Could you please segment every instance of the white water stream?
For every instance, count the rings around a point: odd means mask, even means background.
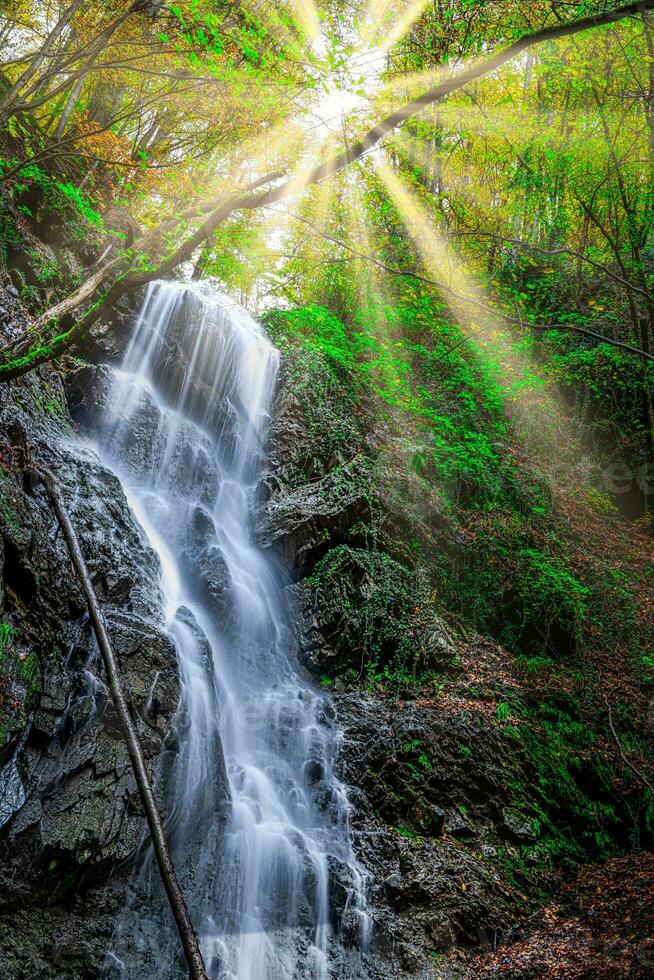
[[[364,882],[350,846],[347,797],[333,770],[340,736],[327,700],[304,678],[296,664],[282,570],[252,542],[253,511],[278,365],[278,353],[248,314],[223,295],[197,284],[159,281],[148,288],[121,370],[116,372],[109,408],[99,423],[101,457],[120,477],[131,506],[159,557],[168,630],[176,645],[182,688],[175,747],[164,754],[167,824],[176,864],[212,979],[285,980],[328,977],[343,910],[330,908],[331,881],[346,881],[348,916],[360,919],[360,942],[365,942]],[[139,980],[185,976],[178,940],[161,891],[152,857],[148,851],[135,881],[134,895],[118,923],[108,959],[114,974]],[[183,380],[169,370],[170,350],[190,337]]]

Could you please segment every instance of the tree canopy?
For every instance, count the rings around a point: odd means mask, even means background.
[[[32,3],[7,0],[0,29],[6,55],[2,69],[0,182],[8,214],[28,224],[54,213],[79,225],[79,236],[97,240],[99,256],[89,276],[59,295],[35,288],[33,324],[0,351],[0,377],[8,381],[70,350],[124,293],[191,261],[197,275],[216,276],[249,304],[322,303],[348,317],[377,316],[398,296],[411,307],[411,330],[428,331],[435,309],[445,309],[469,341],[500,368],[507,390],[541,383],[545,374],[567,385],[582,379],[619,411],[636,398],[644,437],[650,444],[654,430],[650,372],[654,303],[651,252],[654,162],[654,3],[401,2],[221,3],[216,0]],[[601,366],[607,366],[603,383],[588,378]]]

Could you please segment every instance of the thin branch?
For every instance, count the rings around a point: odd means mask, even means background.
[[[42,481],[66,542],[72,564],[84,594],[92,624],[103,660],[112,699],[121,727],[146,817],[158,866],[180,937],[188,965],[190,980],[208,980],[198,941],[175,870],[138,735],[122,685],[119,670],[101,610],[78,537],[56,483],[50,473],[38,472]]]
[[[455,299],[474,306],[510,324],[545,332],[555,330],[577,333],[597,340],[640,357],[654,362],[654,355],[636,346],[607,337],[586,327],[565,323],[537,324],[519,317],[513,317],[471,296],[457,292],[444,282],[435,280],[409,269],[399,269],[391,266],[374,256],[361,252],[348,244],[322,231],[310,221],[302,216],[289,212],[285,212],[295,219],[309,226],[323,238],[347,250],[357,257],[371,263],[389,274],[400,277],[408,277],[434,288]]]

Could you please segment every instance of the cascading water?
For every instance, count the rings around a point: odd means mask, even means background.
[[[276,380],[278,354],[255,322],[228,298],[198,284],[158,282],[148,288],[121,371],[116,372],[107,410],[99,423],[99,450],[104,462],[118,474],[135,513],[160,558],[167,627],[177,649],[182,691],[175,743],[163,754],[163,794],[174,857],[211,977],[251,980],[327,977],[344,909],[330,909],[330,882],[346,881],[345,917],[358,920],[356,945],[364,941],[363,878],[354,858],[349,838],[347,798],[333,771],[339,736],[329,704],[301,675],[296,665],[282,571],[252,542],[252,519],[268,417]],[[110,973],[136,978],[185,976],[175,933],[150,852],[146,854],[134,885],[134,896],[118,923],[108,960]],[[185,373],[170,371],[171,358],[186,361]]]

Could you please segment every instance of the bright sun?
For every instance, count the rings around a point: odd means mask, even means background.
[[[312,111],[312,116],[318,126],[324,126],[330,132],[336,133],[341,131],[345,117],[367,105],[367,99],[357,93],[340,88],[336,88],[324,97]]]

